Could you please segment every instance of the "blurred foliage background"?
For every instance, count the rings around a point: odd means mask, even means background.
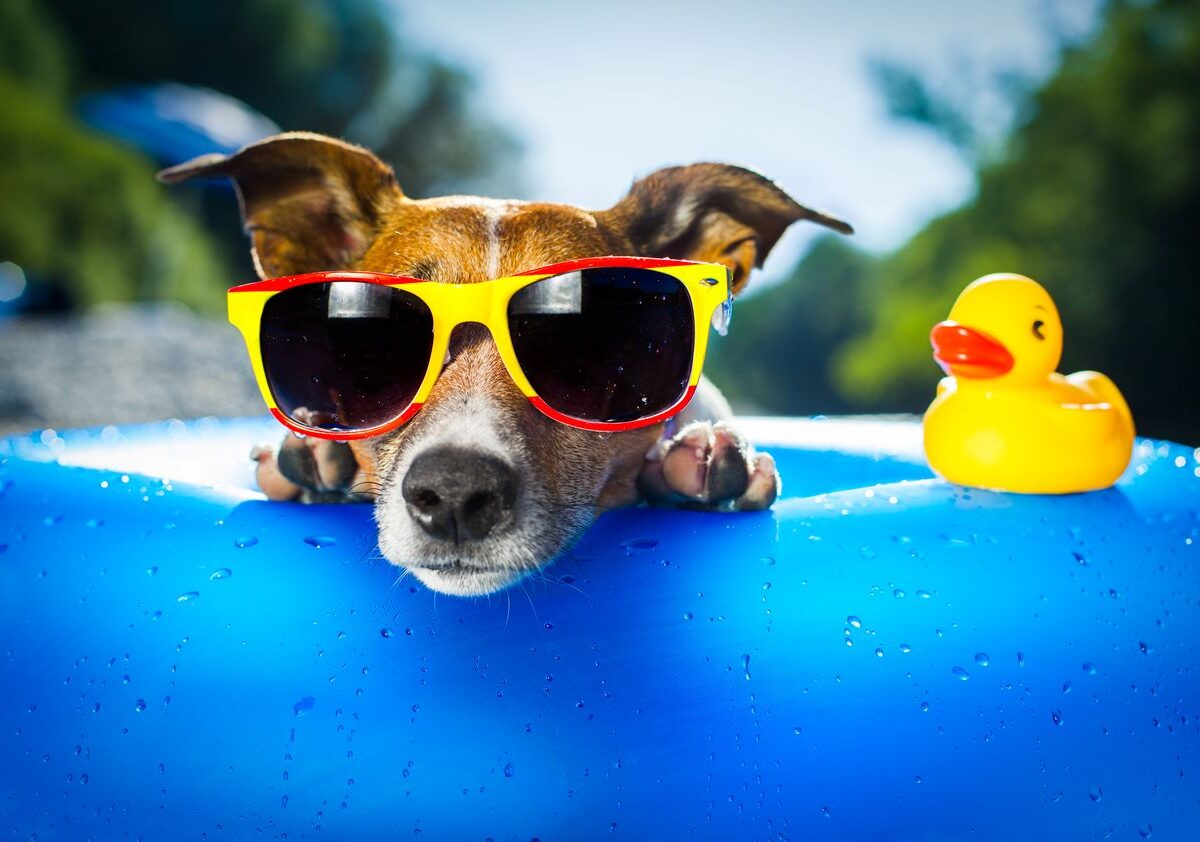
[[[0,259],[22,266],[44,306],[86,307],[101,301],[171,299],[215,314],[223,310],[222,288],[254,275],[231,194],[197,187],[170,195],[153,180],[160,164],[88,128],[78,118],[73,104],[89,93],[169,81],[213,89],[238,99],[287,130],[312,130],[368,145],[394,166],[407,193],[419,196],[448,191],[507,192],[516,188],[519,147],[514,137],[489,118],[473,99],[473,80],[463,71],[406,43],[388,11],[376,0],[214,0],[210,2],[114,0],[5,0],[0,8],[0,176]]]
[[[731,336],[717,344],[708,371],[741,409],[784,414],[923,411],[938,375],[929,355],[928,332],[968,281],[992,271],[1017,271],[1043,281],[1059,303],[1067,330],[1063,370],[1094,368],[1110,374],[1129,397],[1142,432],[1194,442],[1200,439],[1197,243],[1200,221],[1200,4],[1192,0],[1109,0],[1086,38],[1063,43],[1058,70],[1036,86],[1008,78],[999,93],[1015,105],[1017,119],[1003,137],[982,134],[975,118],[977,89],[941,85],[904,66],[879,60],[872,73],[894,119],[921,126],[957,148],[976,172],[977,191],[964,205],[934,220],[891,254],[867,254],[841,238],[820,239],[784,281],[738,302]],[[247,104],[282,128],[319,131],[368,145],[394,166],[409,195],[466,192],[520,194],[519,140],[480,105],[469,73],[410,42],[383,0],[215,0],[209,3],[64,0],[6,0],[0,6],[0,258],[22,267],[29,280],[24,310],[84,311],[99,302],[169,300],[218,315],[227,285],[253,276],[231,195],[203,187],[167,192],[152,180],[160,163],[81,122],[76,104],[90,93],[170,81],[217,90]]]
[[[937,374],[929,355],[928,334],[966,284],[982,274],[1010,270],[1038,279],[1051,291],[1063,316],[1066,341],[1062,370],[1096,369],[1113,377],[1133,407],[1140,432],[1192,442],[1200,441],[1200,262],[1200,3],[1182,0],[1109,2],[1094,33],[1081,43],[1064,44],[1060,69],[1037,88],[1008,92],[1018,99],[1018,122],[1002,143],[988,144],[971,134],[970,101],[949,101],[930,84],[903,67],[878,65],[880,84],[895,118],[918,122],[972,156],[979,184],[973,200],[932,222],[892,254],[868,255],[833,237],[820,240],[783,283],[738,304],[731,335],[721,344],[709,371],[735,402],[773,413],[794,414],[923,410],[931,399]]]

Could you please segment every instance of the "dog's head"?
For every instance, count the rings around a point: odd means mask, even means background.
[[[574,258],[608,255],[675,257],[724,264],[731,272],[736,293],[790,224],[804,218],[844,231],[846,223],[800,205],[767,178],[740,167],[709,163],[663,169],[640,180],[610,209],[595,212],[564,205],[458,196],[416,200],[403,195],[391,170],[366,150],[317,135],[296,133],[272,137],[230,156],[208,156],[165,172],[165,180],[178,181],[197,176],[228,176],[235,181],[258,272],[267,278],[321,270],[356,269],[416,277],[451,284],[475,283]],[[467,324],[454,335],[447,364],[421,412],[394,432],[353,444],[360,467],[374,477],[380,546],[385,556],[435,590],[461,595],[496,591],[543,567],[601,511],[637,501],[636,481],[647,452],[661,433],[659,426],[612,434],[583,431],[554,422],[536,410],[511,382],[486,328]]]

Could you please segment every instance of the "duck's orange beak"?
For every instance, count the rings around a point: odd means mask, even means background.
[[[1014,361],[1012,355],[1004,345],[986,334],[952,321],[944,321],[934,326],[930,336],[934,358],[948,375],[973,379],[984,379],[1002,376],[1013,368]]]

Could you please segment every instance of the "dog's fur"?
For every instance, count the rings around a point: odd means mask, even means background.
[[[332,500],[355,496],[375,499],[381,552],[434,590],[464,595],[488,593],[505,587],[550,563],[600,512],[644,500],[749,510],[769,507],[778,493],[779,478],[768,454],[755,454],[734,429],[720,422],[730,413],[721,395],[705,380],[671,436],[660,426],[612,434],[583,431],[552,421],[533,408],[512,383],[485,328],[466,324],[455,333],[447,362],[423,410],[395,432],[347,445],[288,436],[277,454],[270,448],[256,449],[259,483],[271,499]],[[570,259],[602,255],[665,256],[725,264],[737,293],[790,223],[806,218],[848,234],[851,228],[838,218],[800,205],[767,178],[735,166],[707,163],[663,169],[639,180],[613,208],[595,212],[564,205],[456,196],[417,200],[404,196],[391,170],[365,149],[314,134],[288,133],[256,143],[231,156],[206,156],[162,172],[164,182],[222,175],[234,179],[259,275],[273,277],[321,270],[356,269],[418,277],[443,283],[475,283]],[[504,522],[477,540],[428,535],[402,492],[402,482],[416,457],[448,446],[498,459],[512,471],[518,491]]]

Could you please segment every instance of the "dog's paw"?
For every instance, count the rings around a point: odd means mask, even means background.
[[[770,508],[780,492],[781,482],[772,457],[765,453],[756,453],[747,441],[732,427],[723,422],[713,423],[698,421],[688,425],[672,438],[658,442],[647,455],[639,480],[639,488],[644,498],[653,503],[697,508],[751,511]]]
[[[351,448],[345,443],[310,437],[302,438],[288,433],[278,450],[266,445],[258,445],[252,449],[250,456],[257,463],[256,478],[259,487],[270,500],[285,501],[298,499],[302,502],[339,502],[370,497],[356,488],[359,468]]]

